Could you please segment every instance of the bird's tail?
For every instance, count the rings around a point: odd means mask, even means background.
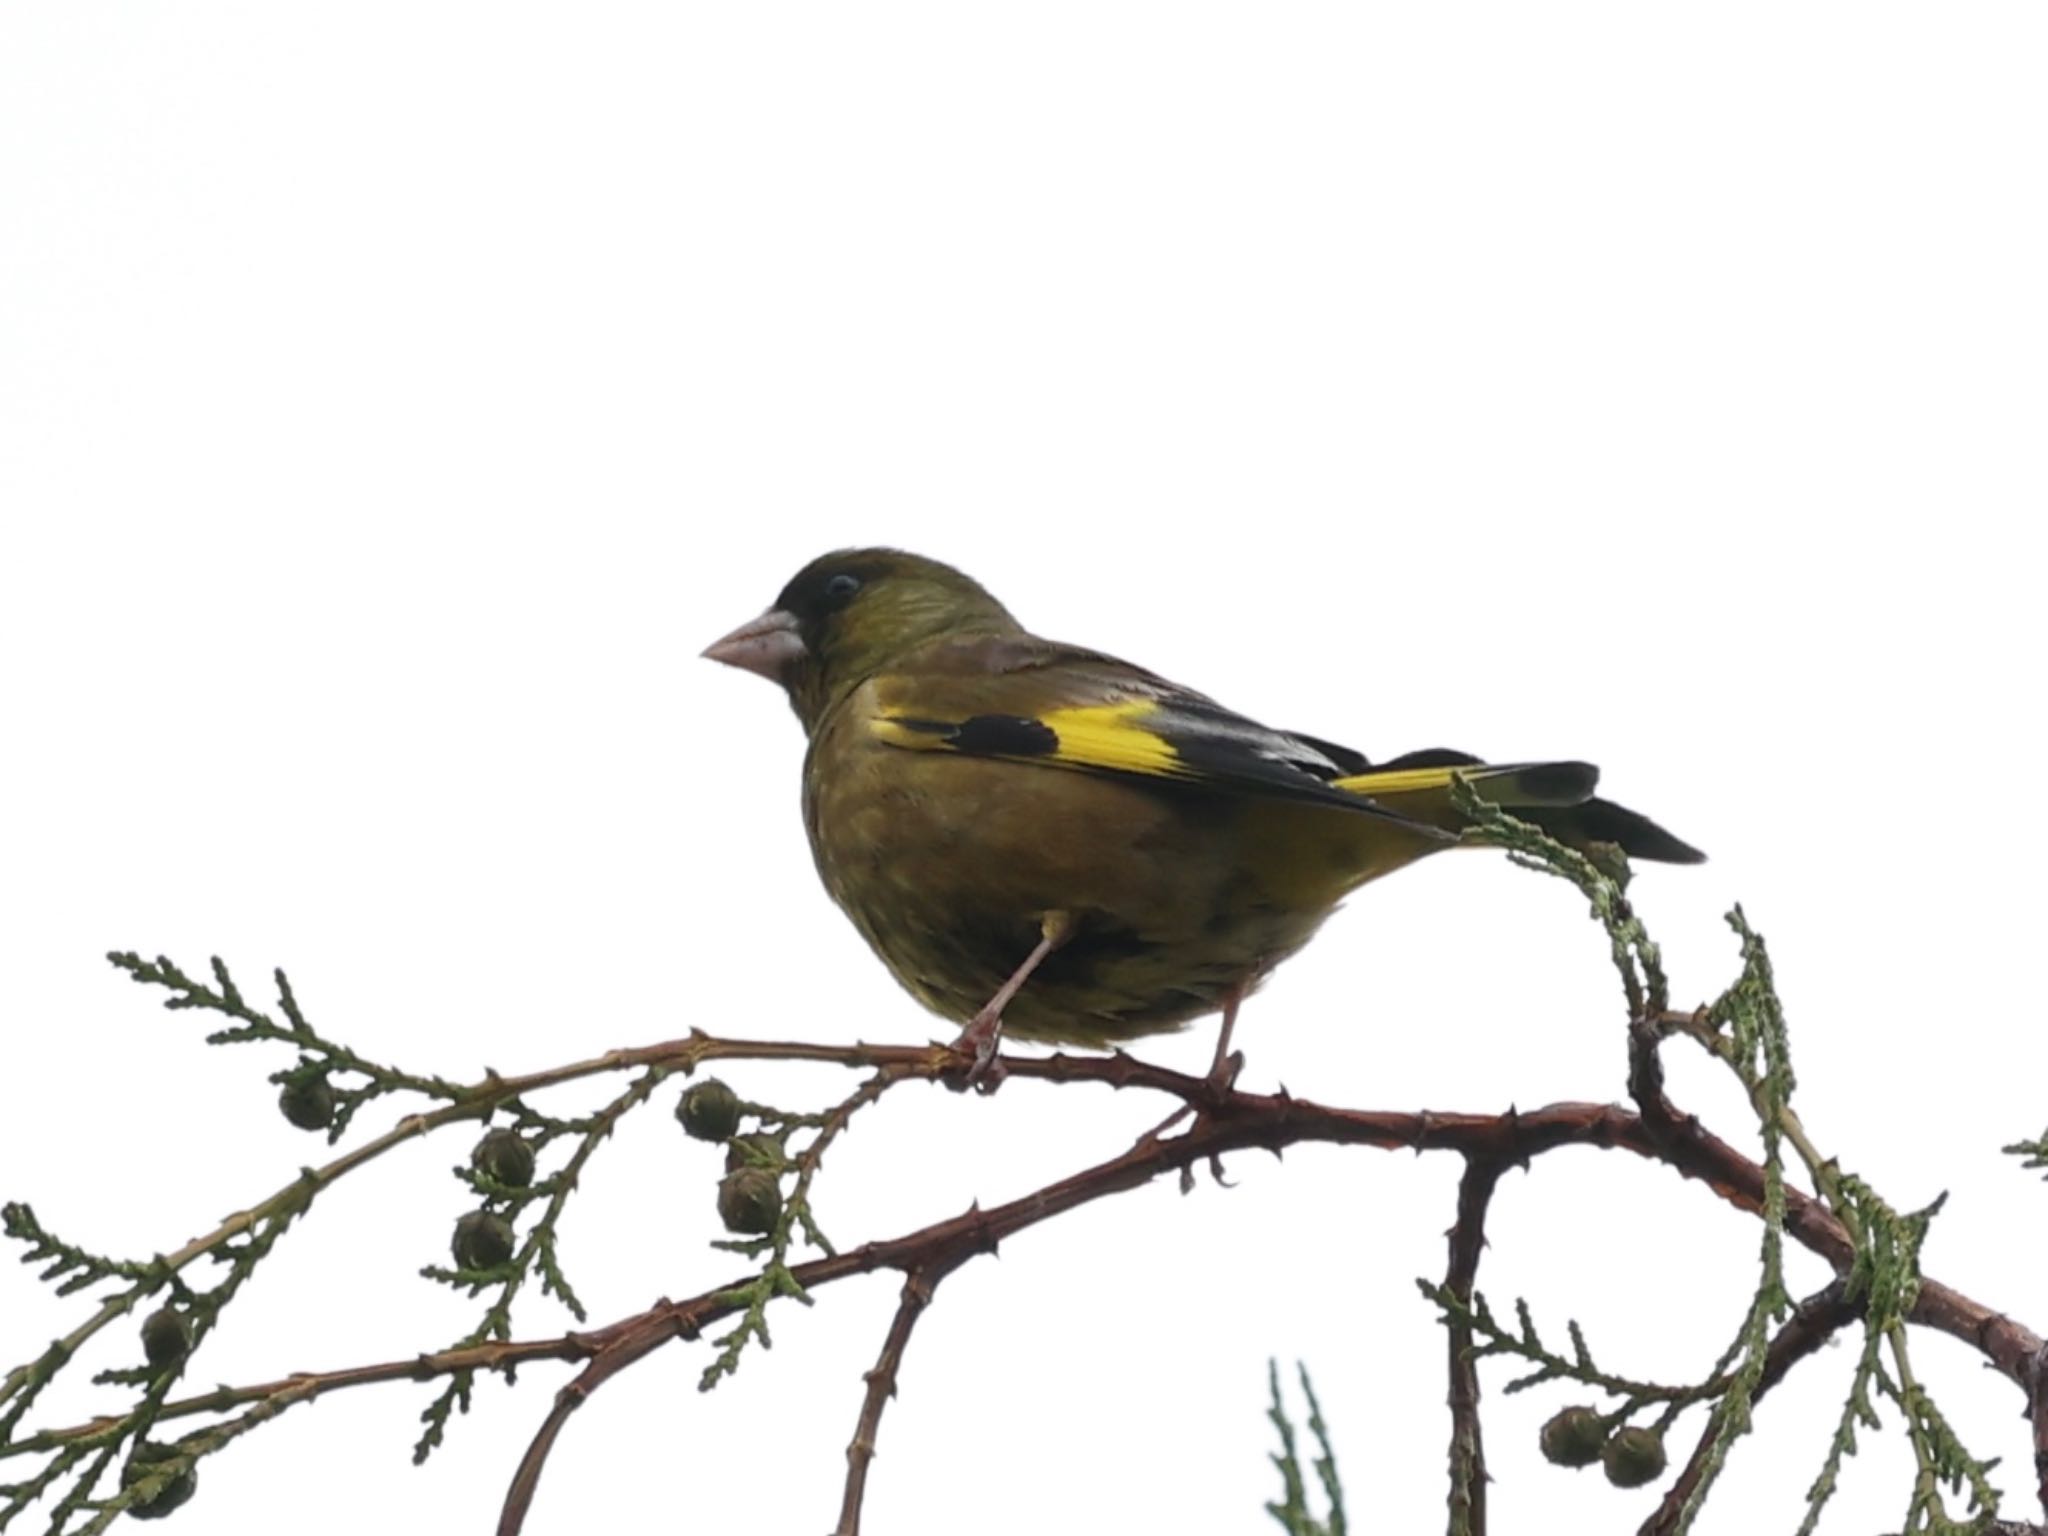
[[[1481,797],[1540,827],[1565,844],[1581,847],[1595,842],[1617,845],[1631,858],[1682,864],[1703,862],[1705,855],[1638,813],[1595,796],[1598,768],[1580,761],[1490,765],[1471,755],[1447,749],[1426,749],[1333,781],[1335,787],[1368,797],[1392,811],[1447,830],[1456,831],[1465,824],[1449,795],[1454,774],[1464,777]]]

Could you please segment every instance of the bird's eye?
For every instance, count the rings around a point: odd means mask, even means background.
[[[844,572],[833,575],[825,584],[823,594],[826,601],[835,605],[846,601],[861,587],[860,578]]]

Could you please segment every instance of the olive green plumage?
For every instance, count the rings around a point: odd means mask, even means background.
[[[1695,863],[1702,855],[1641,816],[1593,796],[1597,771],[1578,762],[1490,766],[1466,754],[1431,750],[1377,765],[1329,741],[1271,730],[1117,658],[1031,636],[982,586],[944,564],[901,552],[873,549],[827,554],[791,579],[769,611],[705,653],[780,682],[810,737],[803,777],[804,820],[824,885],[899,981],[926,1006],[954,1021],[976,1016],[1058,920],[1063,936],[1002,1012],[1004,1030],[1024,1038],[1099,1045],[1176,1027],[1240,996],[1307,941],[1348,891],[1457,841],[1451,774],[1570,842],[1611,841],[1636,858]]]

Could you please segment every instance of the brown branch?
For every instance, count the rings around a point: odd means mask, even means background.
[[[592,1334],[573,1332],[552,1339],[525,1341],[493,1341],[396,1360],[323,1372],[302,1372],[267,1382],[232,1388],[224,1387],[166,1403],[155,1415],[155,1423],[281,1398],[305,1400],[348,1388],[402,1381],[429,1381],[461,1371],[505,1371],[529,1362],[545,1360],[580,1361],[597,1353]],[[45,1431],[9,1442],[6,1455],[53,1450],[121,1429],[130,1415],[111,1414],[59,1429]]]
[[[1836,1332],[1862,1315],[1863,1301],[1848,1299],[1845,1279],[1839,1278],[1799,1303],[1768,1346],[1763,1369],[1751,1397],[1752,1408],[1800,1361],[1818,1351]],[[1676,1529],[1681,1512],[1705,1473],[1718,1427],[1710,1419],[1684,1468],[1666,1492],[1659,1506],[1640,1528],[1639,1536],[1668,1536]]]
[[[2037,1480],[2037,1494],[2044,1511],[2048,1514],[2048,1343],[2034,1351],[2030,1361],[2032,1376],[2029,1392],[2033,1432],[2034,1463]]]
[[[1452,1427],[1450,1449],[1449,1536],[1486,1536],[1486,1481],[1480,1413],[1480,1389],[1471,1326],[1454,1315],[1447,1322],[1449,1392]],[[1468,1157],[1459,1187],[1456,1219],[1449,1233],[1449,1257],[1444,1288],[1469,1308],[1481,1255],[1486,1244],[1484,1226],[1492,1195],[1507,1164]]]
[[[2028,1330],[2015,1328],[2003,1314],[1995,1314],[1937,1282],[1925,1281],[1909,1319],[1971,1343],[2026,1393],[2031,1422],[2037,1499],[2048,1514],[2048,1346],[2027,1348]],[[1669,1032],[1687,1033],[1712,1053],[1705,1013],[1684,1014],[1665,1012],[1653,1020],[1633,1020],[1629,1033],[1629,1089],[1649,1131],[1663,1141],[1675,1141],[1700,1125],[1695,1117],[1686,1125],[1666,1096],[1659,1045]],[[1828,1168],[1813,1150],[1796,1116],[1781,1106],[1778,1117],[1783,1131],[1799,1150],[1822,1192],[1835,1195]],[[1847,1273],[1843,1260],[1815,1243],[1818,1230],[1793,1234],[1828,1259],[1841,1275]],[[1711,1428],[1686,1471],[1696,1479],[1712,1439]],[[1791,1202],[1796,1196],[1807,1210],[1824,1208],[1787,1187],[1789,1231]],[[1689,1487],[1678,1491],[1679,1504],[1689,1493]],[[1657,1519],[1642,1528],[1649,1533]]]
[[[1761,1210],[1763,1169],[1663,1098],[1661,1074],[1637,1082],[1643,1114],[1610,1104],[1561,1103],[1528,1113],[1499,1115],[1350,1110],[1293,1098],[1231,1091],[1217,1101],[1206,1081],[1120,1055],[1017,1057],[1004,1060],[1009,1077],[1159,1091],[1207,1109],[1184,1134],[1145,1139],[1118,1156],[1005,1205],[970,1211],[911,1233],[791,1267],[791,1278],[807,1291],[860,1273],[949,1269],[1040,1221],[1229,1152],[1310,1142],[1460,1153],[1471,1160],[1507,1166],[1568,1144],[1620,1148],[1669,1165],[1743,1211]],[[680,1302],[663,1301],[641,1314],[550,1340],[497,1343],[207,1393],[166,1404],[157,1417],[170,1419],[264,1401],[289,1392],[297,1402],[349,1387],[553,1359],[586,1362],[576,1379],[564,1387],[509,1492],[501,1530],[516,1531],[554,1438],[574,1408],[611,1377],[675,1337],[688,1337],[739,1308],[732,1283]],[[401,1122],[396,1131],[320,1172],[335,1177],[406,1136],[479,1115],[490,1103],[577,1078],[659,1064],[690,1068],[712,1060],[801,1060],[899,1072],[902,1080],[942,1080],[961,1071],[960,1058],[944,1045],[894,1047],[742,1041],[697,1035],[620,1052],[517,1078],[491,1078],[467,1091],[461,1104]],[[2027,1393],[2040,1444],[2048,1378],[2040,1335],[1936,1281],[1921,1284],[1910,1320],[1968,1343]],[[1842,1274],[1854,1256],[1850,1236],[1820,1201],[1788,1187],[1786,1231]],[[57,1447],[117,1429],[126,1416],[111,1416],[14,1441],[9,1454]],[[191,1244],[196,1254],[222,1234]]]
[[[929,1270],[915,1268],[906,1276],[899,1304],[875,1366],[865,1375],[865,1395],[853,1437],[846,1451],[848,1466],[839,1520],[833,1536],[858,1536],[868,1471],[876,1450],[876,1437],[886,1402],[895,1395],[899,1367],[914,1326],[931,1300],[938,1283],[950,1270]]]
[[[1143,1138],[1124,1154],[995,1208],[970,1210],[919,1231],[791,1267],[791,1276],[804,1290],[880,1269],[953,1268],[1027,1228],[1095,1200],[1141,1186],[1154,1177],[1238,1150],[1281,1148],[1303,1142],[1460,1152],[1509,1165],[1571,1143],[1622,1148],[1670,1165],[1745,1211],[1761,1210],[1764,1170],[1685,1115],[1652,1132],[1643,1117],[1613,1105],[1566,1103],[1523,1114],[1489,1115],[1363,1111],[1326,1107],[1283,1094],[1259,1095],[1232,1091],[1197,1118],[1186,1133],[1169,1139]],[[598,1332],[599,1348],[564,1394],[579,1403],[620,1372],[680,1334],[693,1334],[738,1306],[729,1286],[680,1303],[666,1303]],[[2041,1339],[2031,1331],[1931,1281],[1923,1285],[1911,1318],[1976,1344],[2006,1375],[2026,1386]],[[1845,1274],[1852,1254],[1848,1234],[1818,1201],[1788,1188],[1786,1229]],[[501,1536],[518,1533],[547,1449],[568,1410],[559,1406],[522,1462],[499,1525]],[[1199,1090],[1200,1079],[1180,1079]]]
[[[297,1217],[325,1189],[357,1169],[418,1137],[454,1123],[483,1118],[505,1101],[586,1078],[637,1068],[690,1071],[713,1060],[796,1060],[882,1070],[890,1080],[958,1078],[966,1068],[961,1056],[948,1046],[882,1047],[725,1039],[694,1031],[684,1038],[611,1052],[513,1078],[493,1074],[455,1090],[454,1099],[433,1110],[406,1115],[381,1135],[316,1168],[308,1168],[276,1192],[157,1260],[166,1278],[270,1220]],[[1093,1080],[1115,1087],[1145,1086],[1185,1097],[1196,1080],[1149,1066],[1119,1053],[1101,1062],[1058,1056],[1011,1064],[1019,1075],[1056,1081]],[[130,1311],[134,1298],[119,1292],[53,1347],[59,1359],[74,1356],[93,1336]],[[29,1389],[36,1376],[32,1367],[24,1365],[0,1379],[0,1405]],[[1106,1073],[1085,1069],[1107,1065]]]
[[[521,1529],[537,1488],[539,1476],[570,1414],[586,1400],[588,1393],[579,1377],[558,1390],[550,1410],[522,1458],[502,1507],[497,1530],[500,1536],[512,1536]]]
[[[503,1506],[497,1530],[500,1536],[517,1536],[538,1486],[538,1479],[555,1442],[570,1415],[586,1401],[595,1387],[587,1370],[558,1389],[548,1415],[534,1437],[515,1472]],[[671,1323],[669,1336],[694,1341],[701,1330],[680,1316]],[[638,1324],[674,1305],[664,1299],[651,1310],[627,1321]],[[592,1352],[592,1364],[602,1359],[607,1344]],[[599,1331],[609,1337],[621,1324]],[[711,1298],[721,1293],[706,1293]]]
[[[1679,1115],[1665,1093],[1665,1078],[1660,1049],[1668,1022],[1638,1018],[1631,1021],[1628,1031],[1628,1089],[1630,1097],[1653,1130],[1660,1136],[1675,1137],[1683,1131]]]

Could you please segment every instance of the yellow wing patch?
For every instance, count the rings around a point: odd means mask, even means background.
[[[888,745],[912,750],[960,752],[1093,770],[1181,778],[1197,777],[1170,740],[1138,723],[1160,711],[1156,700],[1135,699],[1109,704],[1057,708],[1033,716],[981,715],[961,720],[933,720],[896,708],[869,720],[870,735]]]
[[[1053,758],[1074,765],[1169,777],[1192,777],[1172,742],[1139,726],[1138,722],[1159,711],[1156,701],[1139,699],[1106,705],[1084,706],[1048,711],[1040,717],[1059,739]]]

